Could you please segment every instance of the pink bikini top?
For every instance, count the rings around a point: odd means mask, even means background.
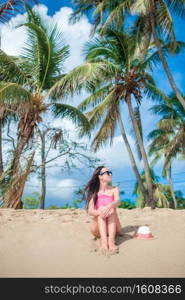
[[[100,206],[104,206],[114,201],[114,195],[111,196],[109,195],[104,194],[100,192],[98,192],[97,195],[98,196],[97,199],[95,207],[97,210]]]

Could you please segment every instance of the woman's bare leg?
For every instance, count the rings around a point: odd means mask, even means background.
[[[116,227],[116,213],[114,209],[114,213],[111,214],[107,219],[108,234],[109,234],[108,238],[108,242],[109,250],[117,250],[118,248],[115,244]]]
[[[116,220],[116,234],[123,235],[122,230],[121,224],[117,213],[117,210],[115,210]]]
[[[107,221],[106,217],[104,220],[101,216],[98,216],[97,219],[98,220],[98,224],[101,240],[101,249],[106,250],[108,250],[108,246],[107,231]]]
[[[97,238],[100,238],[100,234],[98,224],[97,217],[94,217],[93,221],[90,225],[90,229],[92,234]]]
[[[100,238],[100,233],[98,224],[97,217],[94,217],[93,221],[90,226],[91,233],[97,238]],[[116,217],[116,234],[120,234],[123,235],[123,233],[121,233],[122,228],[121,226],[121,222],[120,224],[119,218],[117,214],[117,211],[115,211]],[[108,233],[107,234],[108,236]]]

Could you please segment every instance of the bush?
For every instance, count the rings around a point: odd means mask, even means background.
[[[124,200],[126,201],[121,201],[121,204],[117,207],[120,208],[127,209],[131,209],[136,208],[136,205],[129,200]]]
[[[40,199],[40,194],[38,192],[34,192],[29,196],[25,196],[23,200],[23,209],[37,209],[39,207]]]

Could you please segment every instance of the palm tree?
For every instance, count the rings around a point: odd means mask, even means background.
[[[147,186],[149,196],[148,205],[154,206],[152,193],[152,183],[149,169],[149,165],[138,123],[133,110],[131,95],[135,98],[137,104],[140,104],[142,97],[142,91],[147,95],[155,99],[166,97],[155,85],[153,78],[147,71],[150,67],[152,63],[158,59],[158,54],[151,45],[150,51],[148,51],[144,61],[140,59],[140,54],[138,45],[135,36],[121,31],[113,30],[109,28],[102,38],[94,38],[94,40],[87,43],[84,49],[86,55],[86,59],[85,63],[77,67],[69,73],[51,88],[51,93],[58,97],[76,92],[80,92],[83,88],[92,93],[89,97],[82,102],[78,107],[82,112],[91,107],[97,106],[93,110],[86,113],[91,125],[91,131],[102,122],[101,128],[97,133],[92,143],[95,152],[101,145],[108,143],[109,138],[111,145],[113,137],[117,119],[118,120],[122,135],[127,146],[132,163],[135,167],[135,176],[139,178],[134,161],[131,157],[131,153],[125,138],[123,127],[121,123],[119,115],[121,110],[120,106],[122,102],[126,102],[143,161],[146,174]],[[87,133],[82,128],[80,136]]]
[[[172,159],[177,156],[182,155],[182,159],[185,152],[185,110],[179,102],[174,94],[175,93],[171,93],[167,101],[163,101],[159,104],[154,106],[150,109],[153,113],[158,114],[162,117],[157,124],[157,129],[150,132],[147,139],[152,141],[149,147],[149,155],[154,155],[154,158],[151,164],[154,165],[164,154],[164,165],[162,175],[167,177],[171,191],[171,193],[174,203],[174,208],[177,208],[177,203],[176,199],[171,175],[171,171]]]
[[[128,12],[128,11],[132,14],[140,14],[136,21],[134,25],[134,31],[136,24],[138,29],[138,37],[142,38],[145,52],[149,44],[152,35],[153,35],[154,41],[158,50],[160,58],[172,89],[180,103],[185,109],[185,101],[177,87],[170,71],[169,67],[162,50],[162,46],[161,42],[160,35],[163,35],[168,41],[171,40],[171,50],[172,55],[176,44],[172,17],[170,13],[171,12],[183,18],[185,14],[185,2],[180,0],[167,0],[169,1],[161,0],[143,0],[145,1],[137,0],[131,0],[111,1],[104,0],[102,4],[104,11],[109,11],[109,13],[100,31],[102,34],[112,22],[116,22],[119,25],[121,22],[122,14]],[[110,11],[110,6],[110,2],[114,2],[114,6],[111,12]]]
[[[153,161],[151,162],[151,166],[154,166],[160,158],[164,155],[165,158],[166,156],[166,152],[165,154],[166,148],[170,141],[170,136],[174,133],[169,130],[163,130],[159,124],[159,129],[156,129],[149,133],[151,134],[148,135],[148,139],[151,139],[152,141],[149,147],[149,155],[155,155]],[[174,208],[177,208],[177,202],[175,196],[172,179],[171,174],[171,169],[172,163],[171,159],[166,167],[167,168],[163,168],[162,175],[166,177],[167,177],[170,188],[170,189],[174,204]]]
[[[130,160],[132,168],[137,179],[139,183],[141,191],[143,196],[147,203],[147,199],[148,195],[147,190],[144,186],[139,173],[135,159],[132,151],[131,147],[127,138],[126,132],[119,112],[118,113],[118,118],[117,120],[119,125],[120,131],[126,147]],[[140,154],[140,151],[139,152]]]
[[[69,24],[73,24],[77,22],[83,15],[83,13],[85,13],[92,16],[92,22],[93,24],[92,29],[90,35],[93,36],[98,29],[102,26],[104,18],[106,18],[107,14],[113,10],[116,6],[119,0],[110,1],[106,1],[106,4],[104,0],[73,0],[74,11],[71,14],[69,20]],[[121,23],[120,26],[123,26],[124,18],[124,16],[122,12],[120,12],[119,19],[115,19],[117,23]]]
[[[69,55],[69,46],[64,44],[62,34],[58,29],[56,24],[49,24],[35,11],[27,6],[27,12],[28,18],[27,22],[18,26],[25,26],[28,31],[28,40],[21,57],[16,58],[6,55],[1,49],[0,62],[0,98],[1,106],[10,111],[16,112],[19,117],[17,145],[11,163],[9,171],[9,179],[8,184],[3,196],[4,203],[4,207],[10,207],[19,208],[23,189],[25,181],[25,176],[22,182],[23,186],[18,185],[18,177],[22,178],[21,171],[21,156],[26,146],[33,138],[38,125],[42,120],[42,115],[50,112],[56,117],[65,117],[70,118],[74,122],[81,127],[89,128],[89,123],[86,117],[76,108],[69,105],[56,102],[56,98],[48,98],[47,94],[55,83],[64,76],[63,71],[63,65],[66,59]]]
[[[102,0],[73,0],[72,3],[73,1],[74,10],[69,19],[69,22],[73,24],[77,22],[83,15],[83,13],[87,13],[92,12],[93,9],[96,9],[97,5],[101,4],[104,1]],[[96,24],[98,23],[98,19],[97,17],[95,21],[94,19],[94,24]]]
[[[169,207],[169,186],[164,184],[161,184],[160,185],[158,176],[156,176],[154,170],[151,168],[150,170],[154,192],[154,196],[156,204],[156,207],[161,207],[159,208],[165,207]],[[138,183],[137,181],[134,186],[133,195],[137,195],[136,203],[136,207],[142,208],[145,207],[145,202]],[[144,184],[145,185],[146,185],[146,181],[145,174],[143,171],[141,177]]]
[[[12,16],[14,12],[20,12],[23,6],[24,7],[26,4],[37,3],[37,0],[8,0],[1,4],[0,5],[0,22],[4,23],[5,22],[9,20]]]

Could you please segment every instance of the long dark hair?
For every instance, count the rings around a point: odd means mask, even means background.
[[[88,182],[84,189],[84,192],[85,190],[87,194],[86,197],[86,204],[85,208],[88,212],[89,203],[92,197],[93,197],[94,206],[95,206],[97,199],[97,194],[99,190],[99,186],[100,184],[98,175],[100,175],[101,169],[106,167],[104,166],[101,166],[97,167],[93,173],[93,174],[91,178]]]

